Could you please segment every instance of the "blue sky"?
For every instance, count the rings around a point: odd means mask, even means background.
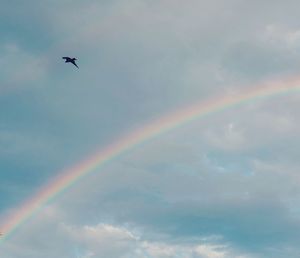
[[[210,1],[148,0],[79,1],[75,0],[28,1],[2,0],[0,11],[0,177],[0,218],[22,205],[63,169],[72,166],[126,133],[168,112],[218,96],[241,92],[263,82],[286,78],[297,75],[300,69],[300,37],[299,2],[290,0],[275,4],[271,1],[214,0]],[[62,257],[71,258],[126,257],[226,258],[299,257],[300,222],[299,157],[299,107],[300,95],[294,93],[253,102],[217,113],[174,130],[128,152],[101,168],[45,207],[0,246],[1,258],[19,258]],[[71,65],[63,63],[62,56],[74,56],[78,58],[79,71]]]

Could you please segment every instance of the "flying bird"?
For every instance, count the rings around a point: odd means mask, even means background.
[[[65,60],[65,63],[71,63],[77,67],[78,68],[79,68],[76,63],[75,61],[78,60],[76,58],[64,57],[61,58]]]

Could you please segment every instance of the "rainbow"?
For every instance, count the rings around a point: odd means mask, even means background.
[[[278,95],[287,94],[300,91],[300,78],[296,77],[281,81],[275,81],[257,85],[248,90],[239,93],[213,98],[187,107],[161,117],[130,133],[118,139],[114,142],[76,165],[67,170],[60,173],[58,177],[53,180],[49,183],[31,199],[25,203],[6,219],[0,228],[3,235],[0,239],[0,244],[8,238],[22,225],[36,214],[44,206],[56,198],[65,191],[77,183],[86,175],[95,171],[104,164],[114,159],[123,153],[151,139],[176,128],[191,121],[204,117],[223,110],[256,100]]]

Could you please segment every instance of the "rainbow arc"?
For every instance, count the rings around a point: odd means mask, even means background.
[[[114,142],[85,159],[69,169],[61,172],[58,177],[54,179],[49,183],[31,199],[26,202],[4,221],[0,227],[1,231],[3,235],[0,239],[0,244],[11,236],[22,225],[42,208],[42,207],[56,198],[71,187],[80,182],[82,178],[91,173],[99,170],[104,164],[113,160],[121,154],[134,148],[143,143],[190,122],[222,111],[231,108],[253,101],[260,99],[289,94],[300,91],[300,77],[284,80],[265,83],[254,86],[250,89],[239,93],[228,96],[221,96],[216,98],[212,98],[181,109],[161,117],[130,133],[118,139]]]

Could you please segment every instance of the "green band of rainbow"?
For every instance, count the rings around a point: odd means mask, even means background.
[[[2,225],[1,230],[3,234],[0,243],[6,239],[46,204],[55,198],[60,194],[78,182],[83,177],[99,168],[105,163],[111,161],[119,155],[131,149],[144,142],[189,122],[226,109],[255,100],[268,97],[295,92],[300,90],[300,78],[296,77],[291,79],[258,85],[247,91],[237,94],[210,99],[177,111],[162,117],[127,135],[117,140],[103,149],[68,170],[61,172],[59,177],[55,179],[44,187],[36,196],[27,202],[6,219]]]

